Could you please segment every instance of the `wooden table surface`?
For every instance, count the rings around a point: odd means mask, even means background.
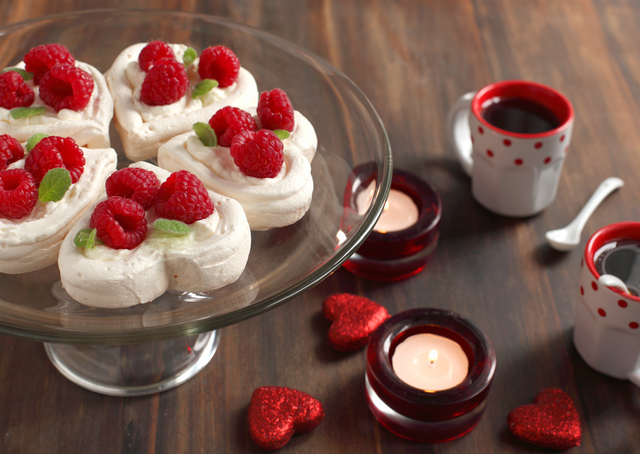
[[[0,335],[0,453],[260,453],[249,437],[245,416],[252,391],[262,385],[288,386],[307,392],[323,403],[327,417],[312,433],[294,437],[281,453],[507,453],[548,452],[513,438],[506,425],[507,414],[548,386],[563,389],[574,399],[582,424],[582,444],[571,453],[640,453],[640,391],[630,383],[602,375],[585,365],[572,343],[580,252],[590,234],[608,223],[640,219],[640,4],[637,0],[491,0],[367,1],[345,0],[230,1],[19,0],[0,2],[0,25],[65,11],[105,7],[138,7],[178,9],[222,16],[276,34],[325,58],[355,81],[375,106],[389,133],[395,168],[412,170],[433,184],[441,193],[444,205],[440,243],[429,269],[405,281],[389,284],[360,279],[341,268],[316,287],[275,310],[222,330],[221,346],[210,364],[198,375],[176,389],[147,397],[121,398],[102,396],[82,389],[61,376],[46,357],[42,343]],[[384,305],[392,313],[424,305],[453,310],[472,320],[492,339],[499,363],[483,420],[470,434],[446,444],[424,445],[402,440],[378,425],[367,408],[364,387],[365,353],[339,354],[327,345],[328,324],[320,313],[322,299],[335,292],[348,292],[368,297]],[[470,182],[457,163],[446,137],[446,112],[458,96],[500,79],[534,80],[563,91],[575,106],[576,122],[556,201],[539,216],[526,219],[509,219],[489,213],[471,198]],[[545,244],[544,232],[568,224],[603,178],[620,176],[627,184],[607,199],[588,222],[579,248],[569,253],[556,253]]]

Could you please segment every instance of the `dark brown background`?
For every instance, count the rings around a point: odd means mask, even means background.
[[[609,378],[590,369],[577,354],[571,339],[575,309],[580,249],[563,255],[545,246],[544,231],[567,224],[600,182],[609,175],[624,178],[626,186],[606,200],[586,226],[581,248],[590,234],[607,223],[639,219],[640,162],[640,1],[624,0],[511,1],[507,0],[301,1],[159,1],[18,0],[0,2],[0,25],[60,12],[101,7],[145,7],[193,11],[220,16],[263,29],[315,52],[346,73],[367,95],[381,115],[391,141],[395,166],[421,175],[440,190],[444,205],[441,242],[429,270],[401,283],[385,284],[359,279],[340,269],[312,290],[273,311],[223,330],[220,348],[211,363],[188,383],[162,394],[138,398],[113,398],[87,392],[61,377],[48,360],[40,343],[0,335],[0,453],[172,453],[259,453],[247,434],[246,411],[252,391],[262,385],[282,385],[302,390],[321,400],[327,418],[312,433],[294,437],[281,453],[471,453],[548,452],[517,440],[507,431],[506,417],[513,408],[528,403],[543,387],[560,387],[574,399],[583,425],[582,445],[574,453],[640,453],[640,391],[628,382]],[[451,309],[474,321],[492,339],[498,355],[498,368],[484,418],[475,430],[461,439],[440,445],[421,445],[395,437],[375,422],[364,401],[364,353],[343,355],[330,350],[325,337],[328,326],[320,314],[322,299],[338,291],[363,295],[385,305],[393,313],[422,305]],[[527,220],[504,219],[483,209],[470,197],[470,182],[458,166],[446,138],[445,113],[458,96],[493,81],[511,78],[529,79],[553,86],[567,95],[577,109],[574,134],[556,202],[543,213]]]

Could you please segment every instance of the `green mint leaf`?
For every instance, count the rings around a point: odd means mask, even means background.
[[[89,249],[93,248],[96,242],[96,237],[97,229],[84,228],[79,230],[76,235],[74,239],[74,244],[78,247]]]
[[[282,141],[290,137],[290,133],[286,130],[282,130],[278,129],[280,130],[273,130],[273,133]]]
[[[38,197],[40,201],[45,202],[53,201],[55,202],[61,200],[71,185],[71,179],[69,171],[63,168],[53,168],[46,173],[42,180],[38,189]]]
[[[18,107],[10,110],[10,113],[13,118],[17,120],[18,119],[31,117],[43,114],[47,111],[45,106],[41,106],[39,107]]]
[[[5,73],[3,72],[13,71],[19,73],[25,81],[31,80],[33,78],[34,74],[23,69],[15,67],[9,67],[11,68],[6,68],[1,72]]]
[[[217,137],[214,130],[212,129],[210,125],[206,123],[198,122],[193,125],[193,128],[198,137],[203,144],[208,147],[213,147],[217,146]]]
[[[192,48],[190,47],[184,52],[183,57],[183,63],[185,67],[189,66],[194,62],[197,57],[197,52]]]
[[[195,86],[192,94],[192,98],[195,99],[204,95],[211,91],[214,88],[218,86],[218,81],[211,79],[204,79]]]
[[[154,232],[156,231],[174,236],[181,236],[186,235],[194,231],[183,222],[175,220],[160,218],[155,221],[153,225]]]
[[[47,134],[39,133],[38,133],[33,135],[27,140],[26,146],[26,150],[28,154],[31,150],[44,138],[49,136]]]

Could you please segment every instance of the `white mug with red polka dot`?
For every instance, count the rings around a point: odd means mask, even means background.
[[[622,222],[609,225],[599,230],[588,240],[581,263],[577,293],[578,297],[573,340],[578,352],[589,366],[600,372],[613,377],[630,380],[640,387],[640,297],[631,295],[613,287],[606,287],[597,282],[600,276],[596,267],[596,259],[605,249],[613,247],[615,242],[626,240],[640,241],[640,222]]]
[[[553,89],[534,82],[512,80],[491,84],[476,92],[468,93],[460,98],[450,109],[448,117],[448,129],[450,141],[463,168],[472,178],[472,194],[479,203],[491,211],[505,216],[522,217],[537,214],[550,205],[555,198],[562,168],[570,141],[574,120],[573,107],[565,96]],[[537,130],[524,126],[526,122],[522,121],[521,114],[530,115],[541,109],[553,118],[548,129],[538,132],[513,132],[520,130]],[[502,118],[506,117],[511,130],[503,129],[489,122],[485,117],[489,107],[504,102],[515,102],[515,109],[503,109]],[[526,110],[533,106],[531,113]]]

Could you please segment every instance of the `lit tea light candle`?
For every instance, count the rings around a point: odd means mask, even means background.
[[[394,169],[388,198],[383,205],[377,222],[359,249],[344,263],[344,267],[355,274],[367,278],[385,281],[392,281],[404,279],[416,274],[424,269],[432,256],[437,244],[442,206],[440,198],[436,190],[422,179],[408,172],[398,169]],[[379,208],[383,201],[374,199],[379,182],[370,164],[364,164],[355,168],[346,188],[344,201],[345,213],[344,219],[348,220],[366,216],[371,209],[374,201]]]
[[[481,419],[496,367],[495,351],[488,338],[470,321],[455,313],[434,308],[421,308],[404,311],[393,316],[380,325],[370,338],[366,354],[367,365],[365,383],[368,405],[376,419],[390,431],[405,438],[426,443],[439,443],[457,438],[471,431]]]
[[[392,359],[393,370],[400,379],[409,385],[427,392],[434,392],[452,388],[460,384],[468,374],[469,366],[469,359],[459,344],[452,340],[442,336],[426,333],[410,336],[397,346]]]
[[[418,207],[410,196],[401,191],[391,188],[382,213],[373,230],[383,233],[403,230],[408,228],[413,225],[418,221],[419,213]],[[373,180],[367,189],[360,192],[355,200],[359,215],[364,215],[372,202],[376,184]]]

